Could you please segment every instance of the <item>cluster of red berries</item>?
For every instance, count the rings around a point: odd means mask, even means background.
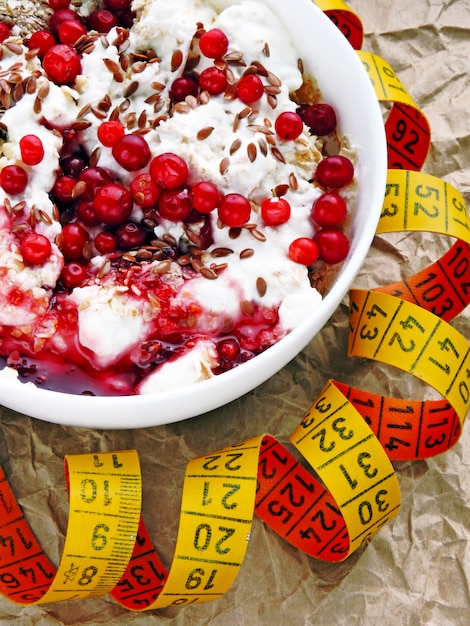
[[[293,241],[289,247],[289,257],[297,263],[310,266],[319,259],[329,264],[337,264],[345,259],[349,251],[349,240],[341,228],[347,215],[347,205],[344,197],[337,192],[351,183],[354,176],[354,166],[347,157],[340,155],[333,155],[325,158],[319,163],[313,179],[324,191],[313,204],[311,212],[311,217],[316,226],[320,227],[313,238],[307,237],[301,237]],[[291,215],[291,208],[287,200],[281,197],[274,197],[265,200],[261,206],[261,216],[265,224],[271,226],[280,225],[288,221]]]
[[[80,147],[78,134],[70,129],[62,130],[64,143],[60,159],[61,170],[51,191],[51,197],[61,211],[64,225],[59,244],[66,263],[61,280],[66,287],[78,286],[87,276],[86,262],[92,248],[102,254],[140,248],[150,235],[145,225],[130,220],[134,205],[140,206],[146,215],[156,210],[158,216],[176,222],[185,222],[196,214],[206,216],[216,209],[220,224],[237,229],[249,221],[252,210],[251,202],[241,193],[222,194],[211,181],[189,182],[188,164],[174,152],[153,156],[146,140],[141,134],[128,133],[118,118],[101,122],[96,135],[103,146],[110,148],[117,164],[135,176],[127,188],[104,168],[89,165],[88,157]],[[132,20],[131,0],[104,0],[104,6],[93,11],[84,23],[70,6],[68,0],[49,0],[53,12],[48,29],[35,32],[28,40],[29,49],[35,49],[49,78],[59,84],[72,84],[81,70],[80,56],[74,45],[91,29],[104,34],[117,25],[124,26]],[[347,212],[346,202],[337,191],[351,183],[354,173],[352,163],[344,156],[329,156],[319,162],[313,181],[325,191],[314,204],[311,216],[318,230],[314,238],[302,237],[292,242],[287,253],[294,262],[309,266],[319,259],[331,264],[343,261],[349,251],[349,242],[341,227]],[[198,38],[199,52],[215,64],[198,73],[184,73],[170,84],[169,95],[175,104],[190,96],[198,96],[202,89],[215,97],[228,89],[227,74],[217,62],[227,54],[230,42],[222,30],[214,28],[205,32]],[[336,116],[333,108],[327,104],[301,105],[296,112],[284,111],[277,116],[274,127],[280,141],[296,140],[307,126],[316,136],[328,135],[336,129]],[[267,198],[259,208],[264,225],[275,227],[288,221],[291,214],[290,204],[282,197]],[[235,96],[248,106],[255,103],[265,94],[265,86],[257,73],[246,73],[234,85]],[[27,264],[42,264],[51,253],[50,243],[43,235],[29,234],[21,241],[21,251]],[[28,169],[16,163],[4,167],[0,173],[0,186],[7,194],[20,195],[28,184]],[[44,148],[39,137],[29,134],[20,139],[20,147],[23,164],[31,167],[39,164],[44,156]]]
[[[108,33],[114,26],[131,27],[135,15],[131,9],[132,0],[103,0],[103,6],[92,11],[86,20],[81,20],[77,12],[70,8],[70,0],[49,0],[49,5],[53,12],[49,20],[48,30],[39,30],[33,33],[27,42],[30,50],[36,50],[44,68],[50,79],[58,84],[72,84],[81,70],[80,56],[74,46],[91,30],[101,33]]]
[[[345,199],[337,191],[348,186],[354,179],[354,166],[348,158],[342,155],[332,155],[325,158],[319,162],[314,175],[314,182],[325,191],[314,201],[311,212],[311,217],[313,221],[319,228],[313,238],[300,238],[291,243],[289,250],[289,256],[297,262],[309,266],[319,259],[331,265],[342,262],[347,256],[350,246],[348,237],[341,228],[347,215],[347,205]]]
[[[302,237],[292,242],[288,254],[296,262],[309,266],[319,259],[332,265],[344,261],[349,251],[349,240],[340,228],[346,216],[347,210],[345,199],[336,192],[351,183],[354,176],[354,169],[350,160],[343,156],[331,156],[320,162],[315,175],[315,182],[329,192],[320,197],[312,209],[312,219],[320,229],[313,238]],[[274,126],[277,137],[283,141],[297,140],[306,125],[312,134],[324,137],[334,132],[337,124],[336,113],[328,103],[317,103],[310,105],[300,105],[296,112],[288,111],[282,112],[277,116]],[[227,77],[224,70],[215,64],[196,75],[183,75],[174,80],[169,91],[173,102],[183,101],[188,96],[196,97],[202,89],[213,95],[220,95],[228,89]],[[239,194],[227,194],[219,204],[219,219],[228,226],[240,226],[248,221],[251,211],[249,201]],[[267,226],[277,226],[289,221],[291,210],[289,203],[282,197],[267,198],[261,205],[261,217]],[[217,60],[227,54],[229,43],[227,37],[221,30],[215,28],[204,33],[199,40],[199,49],[204,56]],[[255,73],[248,73],[240,78],[235,87],[235,94],[244,104],[253,105],[263,96],[265,89],[262,79]],[[213,189],[214,204],[218,193]]]
[[[212,96],[224,94],[229,86],[226,72],[217,63],[228,53],[229,41],[225,33],[216,27],[204,32],[199,39],[199,51],[207,58],[214,60],[214,65],[206,68],[198,74],[192,73],[184,73],[172,82],[169,92],[172,102],[182,102],[189,96],[196,97],[202,89]],[[235,86],[235,96],[246,105],[252,105],[259,101],[265,92],[265,86],[259,75],[255,73],[248,73],[240,77]],[[275,122],[275,130],[278,137],[282,140],[288,141],[297,139],[303,131],[304,124],[300,114],[292,111],[281,112]]]
[[[26,168],[18,164],[4,166],[0,172],[0,187],[7,193],[13,196],[16,196],[23,193],[27,187],[29,178]],[[21,138],[19,145],[23,164],[27,166],[34,166],[40,164],[44,157],[44,148],[41,140],[38,136],[31,134],[27,134]]]

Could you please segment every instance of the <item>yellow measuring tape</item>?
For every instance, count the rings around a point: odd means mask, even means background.
[[[183,488],[179,529],[172,566],[167,572],[141,519],[141,475],[136,451],[125,451],[67,456],[64,463],[70,499],[70,513],[62,558],[56,571],[36,540],[0,467],[0,592],[19,604],[38,604],[111,594],[124,607],[137,611],[216,600],[228,590],[238,574],[247,549],[254,513],[294,546],[316,558],[334,562],[345,559],[399,512],[401,490],[391,460],[425,458],[445,451],[458,440],[470,403],[470,351],[468,341],[449,324],[470,302],[470,223],[462,196],[450,184],[420,172],[430,146],[429,123],[386,61],[361,49],[363,33],[359,17],[342,1],[317,0],[317,4],[337,25],[358,52],[375,87],[377,98],[391,106],[385,125],[388,149],[389,171],[383,208],[377,232],[426,231],[453,237],[456,241],[443,257],[411,278],[370,291],[353,289],[350,294],[348,354],[390,364],[423,380],[441,394],[439,400],[425,401],[383,397],[330,379],[285,446],[267,434],[192,460],[187,467]]]

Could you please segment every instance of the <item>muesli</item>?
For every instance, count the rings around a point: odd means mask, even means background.
[[[182,387],[225,371],[263,352],[303,321],[320,303],[329,276],[348,254],[347,222],[356,197],[356,154],[338,128],[335,111],[322,100],[312,77],[305,77],[295,46],[273,12],[262,1],[205,0],[108,0],[70,5],[62,0],[51,0],[43,17],[39,12],[29,33],[18,15],[32,3],[12,4],[0,27],[0,310],[0,354],[3,365],[15,369],[20,379],[51,389],[72,393],[106,395],[149,393]]]

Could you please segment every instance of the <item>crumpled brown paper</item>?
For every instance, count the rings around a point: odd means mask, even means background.
[[[120,607],[110,597],[38,607],[19,607],[0,597],[0,625],[30,626],[119,624],[144,626],[156,624],[227,626],[235,625],[332,626],[338,625],[467,626],[470,620],[470,432],[466,427],[458,444],[452,450],[430,460],[395,464],[402,492],[402,507],[398,516],[381,530],[367,546],[341,564],[324,563],[305,556],[255,520],[247,556],[237,580],[228,593],[216,602],[156,612],[132,613]],[[167,566],[171,564],[178,523],[181,488],[186,464],[190,459],[267,431],[285,442],[329,377],[381,394],[419,399],[428,392],[416,379],[381,364],[346,357],[347,297],[324,329],[296,359],[261,387],[223,408],[182,423],[133,431],[102,431],[62,427],[35,420],[6,409],[0,410],[0,461],[32,527],[53,561],[58,564],[67,525],[68,507],[63,471],[64,454],[136,448],[141,460],[144,486],[143,513],[151,536]],[[396,0],[391,3],[351,0],[349,5],[361,16],[365,30],[364,48],[387,60],[430,121],[433,143],[424,171],[449,181],[470,201],[470,1]],[[354,286],[375,287],[408,276],[439,258],[450,246],[444,238],[426,233],[421,235],[399,234],[377,238]],[[470,316],[467,310],[452,322],[464,336],[470,337]]]

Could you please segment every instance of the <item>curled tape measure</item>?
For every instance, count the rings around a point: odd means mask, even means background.
[[[187,466],[183,488],[179,530],[171,568],[167,572],[150,538],[141,515],[141,475],[136,451],[125,451],[67,456],[65,460],[66,481],[70,496],[70,513],[62,558],[56,570],[33,535],[0,467],[0,591],[15,603],[38,604],[111,594],[122,606],[135,611],[211,601],[224,594],[236,578],[247,549],[254,513],[291,544],[313,557],[334,563],[345,559],[399,512],[400,488],[391,461],[425,458],[445,451],[457,442],[470,404],[470,345],[449,323],[470,302],[470,223],[463,198],[450,184],[420,172],[430,146],[430,131],[428,122],[388,64],[374,54],[358,51],[373,83],[379,100],[391,106],[385,125],[388,148],[389,169],[383,209],[377,232],[426,231],[453,237],[456,241],[443,257],[411,278],[370,291],[353,289],[350,293],[349,355],[381,361],[416,376],[439,392],[441,399],[429,401],[387,398],[330,379],[289,439],[292,449],[266,434],[193,460]],[[358,50],[364,33],[359,18],[341,1],[317,0],[318,4]]]
[[[428,121],[404,87],[389,64],[378,56],[364,51],[358,51],[358,55],[362,61],[375,89],[378,100],[392,105],[385,126],[388,150],[388,160],[389,168],[420,170],[427,156],[430,145],[430,129]]]
[[[123,569],[131,557],[136,541],[141,505],[141,476],[137,451],[123,451],[101,455],[95,454],[67,456],[65,460],[66,479],[70,497],[70,513],[66,538],[61,560],[57,572],[43,552],[28,525],[0,467],[0,590],[15,603],[36,604],[104,595],[113,589],[121,578]]]

